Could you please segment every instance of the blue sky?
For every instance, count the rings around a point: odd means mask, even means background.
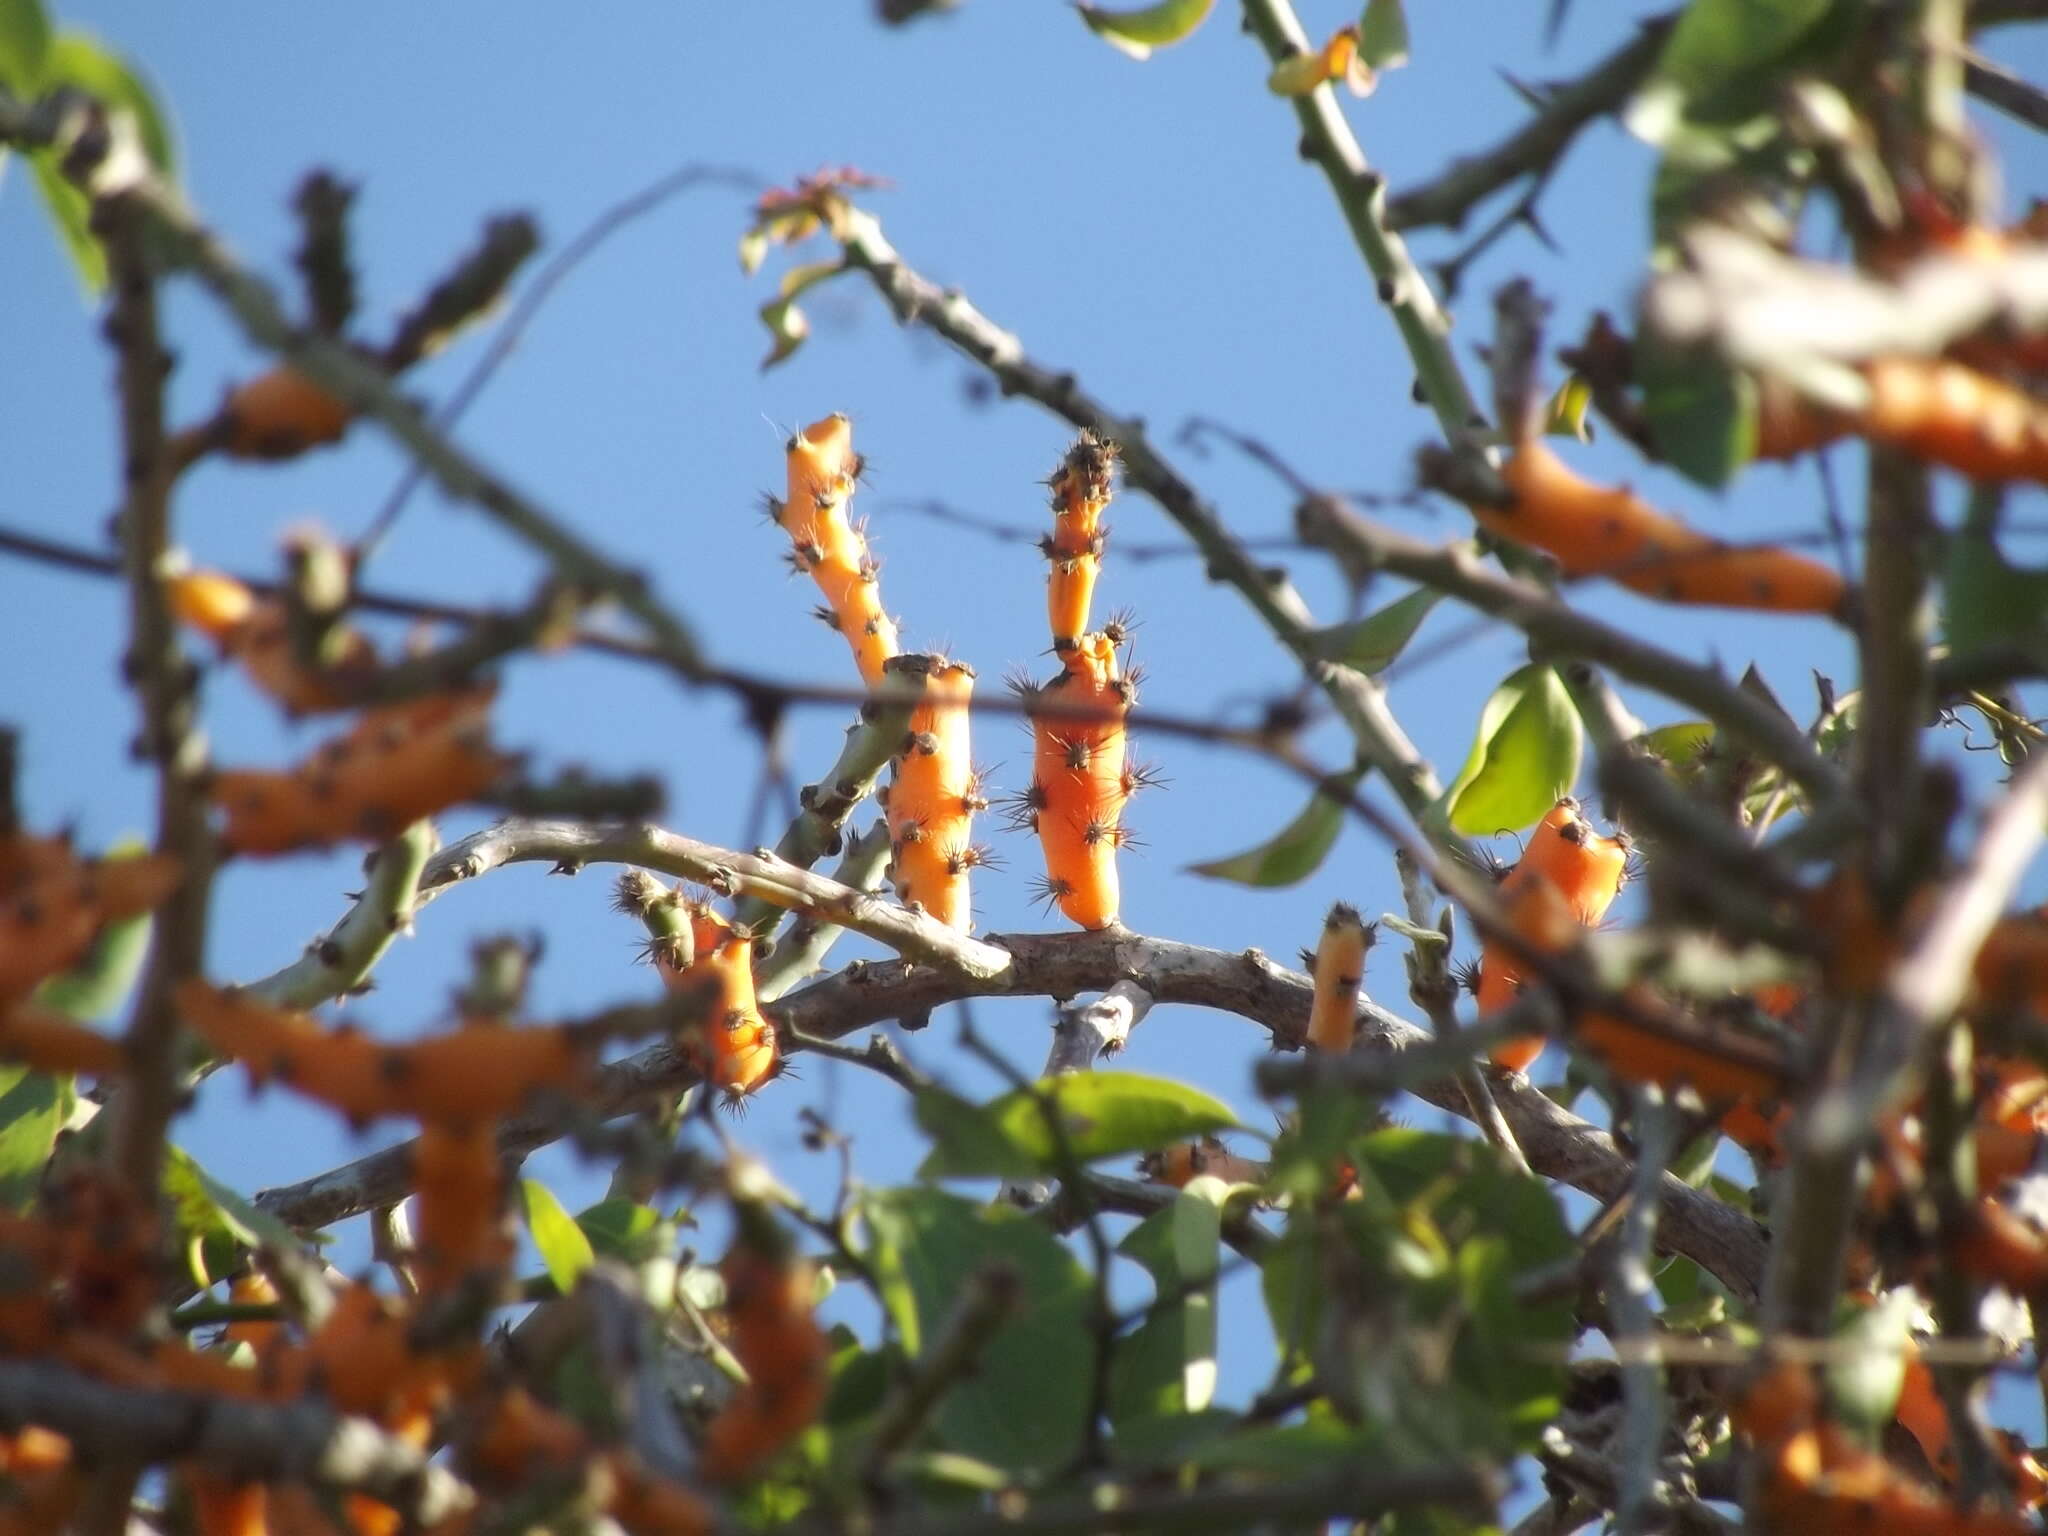
[[[1264,90],[1265,60],[1225,5],[1196,38],[1140,66],[1103,45],[1051,0],[972,0],[957,14],[892,32],[859,3],[525,8],[467,0],[301,7],[221,0],[198,10],[128,2],[59,9],[141,63],[173,111],[193,202],[248,262],[288,279],[293,186],[317,165],[361,186],[353,228],[365,318],[375,335],[501,210],[531,210],[553,247],[611,204],[686,160],[744,166],[777,183],[827,163],[853,163],[896,184],[866,198],[903,254],[1169,443],[1186,417],[1204,413],[1269,440],[1315,481],[1396,492],[1434,423],[1409,400],[1410,369],[1316,172],[1295,158],[1293,116]],[[851,683],[849,659],[780,564],[781,536],[754,515],[755,493],[779,483],[786,428],[845,409],[875,470],[863,498],[907,643],[953,649],[992,687],[1009,666],[1046,667],[1038,556],[916,517],[901,504],[931,498],[1035,530],[1066,429],[1029,404],[975,402],[968,368],[927,336],[902,333],[857,279],[814,294],[812,339],[790,364],[759,373],[769,275],[745,281],[734,257],[744,198],[712,189],[679,198],[610,242],[554,299],[460,431],[464,442],[607,551],[643,564],[717,657],[792,678]],[[117,492],[109,356],[24,177],[0,184],[1,459],[9,524],[96,545]],[[1299,888],[1248,893],[1186,877],[1181,866],[1253,843],[1295,813],[1297,785],[1245,759],[1154,741],[1171,786],[1131,812],[1148,850],[1125,864],[1125,919],[1149,933],[1291,957],[1335,898],[1377,914],[1399,900],[1387,852],[1357,827]],[[0,561],[0,714],[26,726],[25,807],[98,843],[147,826],[150,786],[125,757],[133,708],[113,691],[122,610],[109,584]],[[712,842],[743,843],[761,762],[731,703],[595,657],[560,656],[512,667],[498,733],[547,768],[664,774],[672,826]],[[1348,109],[1369,156],[1400,188],[1507,130],[1524,110],[1495,69],[1534,79],[1574,73],[1620,38],[1624,7],[1575,5],[1553,54],[1528,0],[1414,6],[1414,65]],[[570,882],[523,868],[450,894],[388,958],[361,1016],[396,1035],[441,1019],[475,935],[536,927],[549,937],[535,1008],[564,1014],[654,990],[597,871]],[[1172,536],[1155,507],[1123,499],[1098,603],[1137,608],[1153,708],[1239,720],[1296,680],[1238,599],[1185,560],[1119,560],[1115,548]],[[1598,308],[1625,312],[1643,267],[1651,153],[1609,122],[1588,130],[1542,205],[1559,253],[1516,234],[1470,271],[1457,309],[1467,369],[1497,281],[1524,272],[1557,300],[1560,339]],[[200,563],[265,567],[283,528],[309,519],[351,536],[389,493],[402,464],[388,442],[362,429],[343,447],[276,470],[207,463],[179,487],[176,534]],[[209,965],[225,981],[273,970],[339,914],[353,861],[340,855],[233,869],[221,882]],[[251,1102],[225,1077],[206,1088],[178,1134],[218,1175],[245,1188],[308,1175],[370,1146],[278,1096]],[[369,572],[377,586],[485,603],[523,599],[538,567],[479,515],[420,494]],[[918,1152],[889,1087],[813,1063],[802,1082],[773,1087],[739,1133],[816,1194],[831,1170],[796,1144],[794,1107],[819,1102],[858,1132],[861,1168],[878,1182],[903,1176]],[[1691,654],[1757,662],[1797,714],[1810,708],[1809,669],[1854,676],[1844,637],[1806,622],[1683,614],[1603,591],[1597,610]],[[1396,677],[1393,705],[1448,779],[1492,684],[1525,656],[1510,635],[1483,633]],[[1820,525],[1811,474],[1759,469],[1719,503],[1601,442],[1574,457],[1737,539]],[[1200,1081],[1263,1125],[1247,1076],[1257,1034],[1227,1017],[1161,1008],[1137,1035],[1126,1064]],[[175,417],[196,420],[258,362],[205,296],[181,283],[168,303]],[[319,735],[286,726],[235,677],[213,675],[205,716],[220,761],[276,764]],[[1228,452],[1174,451],[1240,535],[1271,538],[1291,526],[1285,491]],[[978,885],[984,931],[1044,928],[1027,895],[1036,849],[993,831],[1011,866]],[[2005,164],[2008,212],[2048,187],[2039,141],[1982,116]],[[1049,1009],[1036,1001],[978,1011],[1014,1061],[1037,1064]],[[844,718],[824,709],[791,720],[786,757],[799,780],[830,762]],[[989,720],[976,748],[1008,789],[1029,777],[1022,732]],[[1278,554],[1325,621],[1341,617],[1346,593],[1313,554]],[[473,335],[409,379],[423,396],[444,394],[477,354]],[[909,1050],[971,1087],[944,1014]],[[2048,61],[2040,36],[2001,32],[1989,51],[2035,79]],[[555,1155],[535,1161],[573,1205],[600,1192],[600,1178]],[[1257,1386],[1267,1366],[1261,1341],[1226,1341],[1225,1381]],[[1389,514],[1415,532],[1451,537],[1464,519],[1444,506]],[[1386,945],[1367,987],[1401,1006],[1400,965]],[[1354,8],[1308,4],[1308,30],[1323,36]],[[1327,723],[1311,742],[1333,764],[1349,754]],[[1453,248],[1437,231],[1415,241],[1425,258]],[[1440,608],[1424,642],[1463,625]],[[1678,713],[1632,693],[1653,723]]]

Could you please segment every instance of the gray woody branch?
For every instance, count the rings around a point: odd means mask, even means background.
[[[1010,964],[995,974],[969,975],[937,957],[912,965],[897,961],[853,966],[784,997],[765,1010],[779,1029],[833,1040],[882,1021],[978,996],[1075,996],[1132,980],[1159,1003],[1216,1008],[1265,1026],[1283,1046],[1302,1039],[1313,993],[1310,981],[1253,951],[1230,953],[1109,929],[1098,933],[1003,936],[1002,949]],[[1498,1105],[1533,1170],[1607,1200],[1629,1187],[1633,1167],[1611,1138],[1523,1082],[1504,1076],[1493,1086]],[[1693,1258],[1743,1298],[1755,1297],[1763,1271],[1764,1235],[1751,1218],[1669,1176],[1662,1181],[1661,1247]],[[257,1203],[294,1226],[314,1229],[403,1198],[410,1186],[410,1152],[401,1145],[295,1185],[262,1193]],[[697,1077],[672,1046],[659,1045],[601,1069],[580,1118],[616,1116],[673,1095]],[[1360,1042],[1346,1064],[1394,1066],[1405,1052],[1436,1048],[1431,1035],[1369,1002],[1360,1007]],[[516,1155],[569,1133],[576,1116],[540,1113],[521,1117],[507,1127],[503,1145]],[[1462,1116],[1471,1112],[1453,1072],[1413,1085],[1425,1100]],[[644,863],[636,847],[626,861]]]
[[[306,1398],[286,1403],[242,1401],[196,1393],[143,1389],[94,1381],[43,1361],[0,1361],[0,1429],[11,1433],[34,1424],[65,1436],[87,1460],[111,1459],[138,1465],[191,1460],[240,1481],[302,1482],[333,1490],[363,1493],[395,1507],[414,1528],[430,1527],[470,1506],[474,1496],[451,1473],[432,1464],[422,1452],[361,1419],[339,1415]]]

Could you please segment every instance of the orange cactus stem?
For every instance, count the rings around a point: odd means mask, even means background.
[[[322,667],[307,666],[294,651],[285,604],[273,598],[258,596],[234,577],[201,569],[168,578],[165,589],[173,612],[184,624],[214,641],[221,655],[239,665],[253,684],[294,715],[326,713],[349,707],[353,688],[376,672],[379,658],[368,637],[353,629],[337,628],[332,639],[333,654]]]
[[[847,510],[861,473],[862,459],[852,448],[850,420],[837,413],[813,424],[790,438],[787,451],[787,500],[770,504],[774,520],[791,536],[791,565],[811,575],[826,601],[819,615],[847,639],[863,679],[871,688],[881,683],[883,664],[899,650],[897,627],[880,605],[877,563],[868,551],[863,533],[848,519]]]
[[[1051,566],[1048,587],[1048,615],[1054,649],[1062,652],[1074,646],[1086,631],[1107,532],[1099,520],[1113,495],[1119,447],[1084,428],[1049,480],[1056,526],[1040,545]]]
[[[111,1076],[125,1069],[125,1057],[120,1043],[58,1013],[26,1003],[18,1003],[10,1007],[0,1006],[0,1058],[44,1073]]]
[[[41,980],[64,971],[84,958],[105,923],[146,912],[162,902],[178,884],[181,866],[169,856],[152,855],[103,860],[83,860],[61,839],[16,838],[0,854],[0,1012],[8,1002],[24,998]]]
[[[749,1235],[744,1227],[720,1266],[726,1289],[731,1351],[748,1373],[748,1380],[706,1429],[701,1472],[708,1481],[724,1485],[742,1480],[766,1464],[816,1417],[828,1384],[829,1341],[811,1314],[816,1278],[809,1264],[771,1251]]]
[[[972,841],[972,818],[988,804],[972,761],[970,703],[976,674],[968,665],[935,655],[898,661],[898,671],[912,682],[922,678],[923,689],[911,716],[909,736],[894,762],[892,781],[880,799],[888,821],[892,845],[891,876],[900,900],[957,932],[968,932],[972,927],[971,870],[992,862],[989,852]]]
[[[255,460],[282,460],[296,457],[308,449],[337,442],[344,436],[351,420],[350,409],[289,365],[280,365],[238,386],[228,397],[216,427],[223,447],[233,457]]]
[[[1625,834],[1602,836],[1585,819],[1578,801],[1568,796],[1558,800],[1533,831],[1519,861],[1497,888],[1501,903],[1530,921],[1554,919],[1543,897],[1531,891],[1539,883],[1558,895],[1573,921],[1588,928],[1600,922],[1626,879],[1631,844]],[[1491,937],[1483,947],[1476,990],[1479,1014],[1483,1018],[1501,1010],[1518,996],[1524,980],[1521,966],[1509,946]],[[1493,1062],[1507,1070],[1524,1071],[1540,1056],[1545,1044],[1541,1036],[1533,1035],[1504,1040],[1492,1053]],[[1534,931],[1521,935],[1533,941]]]
[[[231,852],[257,856],[279,854],[349,839],[382,840],[415,821],[477,797],[517,766],[518,758],[497,752],[490,743],[488,713],[497,689],[488,685],[458,693],[422,697],[368,713],[348,733],[325,744],[299,766],[287,772],[232,770],[215,775],[210,796],[225,812],[223,844]]]
[[[1356,1036],[1358,999],[1366,956],[1375,936],[1375,925],[1363,922],[1356,908],[1340,902],[1330,908],[1314,958],[1313,973],[1314,987],[1307,1037],[1313,1049],[1330,1053],[1349,1052]]]
[[[620,906],[638,911],[658,935],[648,949],[668,991],[677,994],[703,989],[703,1021],[678,1043],[708,1084],[722,1092],[728,1108],[739,1108],[753,1092],[788,1069],[779,1051],[776,1030],[760,1011],[753,975],[753,938],[732,925],[706,903],[682,901],[680,892],[666,892],[651,876],[622,877]]]
[[[238,991],[224,991],[196,979],[180,985],[175,996],[183,1022],[217,1053],[241,1061],[253,1087],[275,1080],[333,1107],[358,1124],[383,1116],[407,1116],[451,1128],[470,1128],[506,1117],[541,1090],[572,1094],[588,1083],[598,1043],[593,1033],[573,1025],[520,1028],[489,1020],[469,1020],[451,1031],[404,1044],[382,1042],[349,1027],[329,1030],[304,1014],[276,1008]]]
[[[494,1125],[482,1121],[456,1129],[428,1123],[412,1150],[417,1217],[415,1270],[424,1295],[445,1295],[475,1276],[502,1274],[513,1257],[515,1243],[505,1224],[505,1181]]]
[[[1217,1136],[1209,1135],[1195,1141],[1177,1143],[1144,1155],[1136,1166],[1139,1176],[1149,1182],[1183,1189],[1196,1176],[1211,1175],[1230,1183],[1261,1184],[1269,1173],[1265,1164],[1234,1154]]]
[[[1604,488],[1580,477],[1539,439],[1521,441],[1501,471],[1513,498],[1507,506],[1472,505],[1473,516],[1491,532],[1551,554],[1570,577],[1606,576],[1631,589],[1668,602],[1790,613],[1840,614],[1848,586],[1833,568],[1784,549],[1730,547],[1660,512],[1626,488]]]
[[[1144,772],[1130,767],[1126,718],[1136,702],[1135,679],[1119,675],[1115,646],[1103,632],[1084,634],[1061,655],[1063,671],[1046,685],[1012,684],[1024,699],[1034,738],[1032,785],[1014,800],[1012,823],[1037,831],[1047,868],[1039,893],[1081,927],[1098,930],[1117,921],[1121,899],[1115,853],[1133,840],[1120,823],[1129,796],[1147,780]]]
[[[2022,389],[1958,361],[1894,356],[1875,360],[1862,369],[1870,397],[1860,411],[1832,412],[1778,389],[1763,389],[1756,457],[1785,459],[1852,433],[1908,451],[1927,461],[1978,479],[2048,482],[2048,404]]]

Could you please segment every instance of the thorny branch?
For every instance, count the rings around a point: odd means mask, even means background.
[[[207,749],[196,718],[196,669],[184,653],[164,587],[173,474],[166,448],[163,387],[172,363],[159,337],[156,277],[150,266],[144,213],[126,194],[101,199],[94,208],[95,226],[106,249],[113,302],[106,333],[117,350],[122,429],[121,460],[125,497],[118,521],[129,595],[129,640],[124,667],[141,705],[137,755],[157,765],[157,849],[182,867],[181,885],[155,914],[151,949],[124,1043],[129,1069],[111,1112],[112,1158],[121,1176],[145,1203],[155,1198],[166,1133],[178,1099],[176,987],[202,970],[213,853],[203,783]]]

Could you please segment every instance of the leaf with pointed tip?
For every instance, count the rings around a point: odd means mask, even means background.
[[[1019,1304],[983,1347],[976,1369],[950,1386],[929,1420],[940,1449],[991,1463],[1012,1473],[1048,1471],[1069,1461],[1079,1448],[1089,1403],[1091,1350],[1074,1346],[1087,1336],[1093,1289],[1078,1260],[1045,1225],[1017,1210],[988,1206],[934,1189],[910,1187],[862,1192],[855,1207],[863,1257],[905,1353],[915,1359],[936,1339],[977,1270],[1004,1263],[1016,1273]]]
[[[1108,1411],[1119,1432],[1131,1424],[1204,1411],[1213,1401],[1217,1375],[1217,1323],[1215,1285],[1221,1241],[1221,1216],[1231,1187],[1206,1174],[1191,1180],[1169,1205],[1132,1229],[1117,1247],[1143,1265],[1152,1276],[1159,1299],[1135,1332],[1118,1340],[1112,1360]]]
[[[1316,652],[1325,658],[1373,676],[1390,666],[1416,634],[1424,620],[1442,598],[1441,592],[1419,587],[1361,620],[1315,631],[1311,638]]]
[[[1484,706],[1471,754],[1441,802],[1446,823],[1461,834],[1483,836],[1520,828],[1537,821],[1577,781],[1584,729],[1561,679],[1550,666],[1533,664],[1517,670],[1501,683]]]
[[[1359,23],[1359,56],[1375,72],[1404,66],[1409,60],[1410,39],[1403,0],[1368,0]]]
[[[1159,0],[1154,4],[1134,9],[1112,10],[1085,3],[1077,7],[1082,20],[1091,29],[1121,51],[1138,60],[1148,59],[1154,49],[1184,40],[1207,18],[1215,0]]]
[[[566,1295],[573,1290],[579,1276],[595,1262],[595,1252],[590,1238],[545,1185],[529,1177],[520,1181],[525,1222],[546,1270],[560,1293]]]
[[[1592,441],[1593,433],[1588,413],[1592,397],[1591,385],[1583,375],[1575,373],[1568,376],[1553,395],[1546,408],[1545,431],[1550,435],[1566,436],[1583,443]]]
[[[0,1066],[0,1209],[24,1211],[33,1200],[59,1133],[68,1121],[76,1101],[73,1079],[68,1075],[58,1076],[36,1072],[17,1066]]]
[[[1058,1170],[1060,1153],[1046,1119],[1047,1108],[1057,1117],[1067,1150],[1080,1164],[1149,1150],[1238,1125],[1235,1115],[1220,1101],[1187,1085],[1167,1079],[1120,1071],[1091,1071],[1041,1080],[1031,1090],[1015,1089],[976,1107],[940,1089],[920,1090],[915,1101],[916,1118],[936,1143],[919,1170],[919,1177],[1022,1177]]]
[[[28,99],[36,94],[41,83],[52,40],[52,29],[40,0],[0,0],[0,83],[18,97]]]
[[[1189,873],[1256,887],[1275,887],[1295,884],[1314,872],[1332,848],[1342,823],[1345,802],[1361,780],[1363,771],[1334,775],[1316,790],[1308,805],[1289,824],[1265,842],[1232,856],[1186,866]]]

